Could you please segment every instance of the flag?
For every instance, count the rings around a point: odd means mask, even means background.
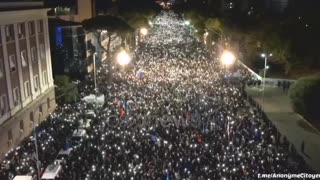
[[[127,110],[128,104],[126,100],[124,100],[122,104],[123,108],[126,110]]]
[[[156,143],[157,143],[157,137],[154,135],[152,135],[151,138],[152,141]]]
[[[120,110],[120,115],[121,117],[125,116],[126,113],[123,107],[121,107]]]
[[[227,124],[227,130],[228,138],[229,140],[230,132],[229,121]]]
[[[169,173],[168,171],[166,178],[166,180],[171,180],[171,178]]]

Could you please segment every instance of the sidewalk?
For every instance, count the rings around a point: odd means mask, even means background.
[[[286,136],[289,141],[295,146],[297,150],[300,154],[311,167],[318,172],[320,172],[320,132],[312,126],[305,120],[299,115],[294,112],[291,107],[289,98],[280,88],[276,87],[267,87],[267,85],[265,89],[264,106],[264,110],[269,119],[271,120],[281,134]],[[262,95],[262,91],[255,87],[250,87],[246,89],[248,94],[261,105],[262,101],[261,99]],[[301,152],[301,145],[304,140],[304,153]]]

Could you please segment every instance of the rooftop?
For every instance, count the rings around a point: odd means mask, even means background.
[[[20,10],[37,9],[44,8],[44,3],[42,1],[36,0],[0,0],[0,11],[9,11]]]

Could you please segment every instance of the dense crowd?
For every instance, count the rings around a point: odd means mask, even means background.
[[[194,38],[188,26],[184,24],[182,18],[173,13],[163,12],[152,21],[154,26],[140,44],[136,52],[136,61],[127,67],[114,67],[112,81],[107,77],[106,68],[101,67],[98,74],[98,86],[99,92],[105,94],[105,104],[101,106],[90,105],[84,102],[68,105],[59,106],[46,122],[37,127],[40,165],[42,170],[53,161],[59,150],[69,146],[68,140],[72,133],[79,125],[79,119],[86,119],[86,112],[90,109],[95,112],[95,116],[90,123],[90,127],[86,129],[86,135],[78,145],[74,146],[70,155],[62,165],[62,172],[59,178],[68,180],[145,179],[187,180],[222,179],[256,179],[259,173],[289,173],[310,172],[302,158],[295,153],[294,149],[265,116],[260,108],[251,105],[247,98],[244,88],[245,84],[255,81],[254,77],[240,66],[236,64],[232,67],[225,68],[220,64],[219,60],[205,49],[203,45]],[[15,149],[7,153],[2,169],[6,177],[18,174],[35,174],[36,170],[34,145],[32,136]],[[81,89],[83,97],[93,92],[92,83],[87,83]]]

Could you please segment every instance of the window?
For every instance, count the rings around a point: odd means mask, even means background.
[[[12,140],[13,138],[12,130],[10,128],[8,131],[8,141]]]
[[[39,113],[42,114],[43,111],[42,106],[40,103],[39,109]]]
[[[22,34],[22,24],[19,24],[17,25],[18,29],[18,35]]]
[[[44,44],[40,44],[40,57],[41,61],[45,60],[45,48]]]
[[[8,110],[7,98],[6,94],[4,94],[0,96],[0,117],[2,117]]]
[[[25,28],[24,23],[20,23],[17,25],[18,31],[18,35],[19,39],[21,39],[25,37]]]
[[[19,100],[20,100],[19,95],[19,88],[17,87],[13,89],[13,100],[14,106],[16,106],[20,103]]]
[[[13,25],[6,25],[5,27],[6,41],[9,42],[14,40],[14,30]]]
[[[25,95],[26,98],[30,96],[31,94],[30,82],[28,81],[27,81],[24,83]]]
[[[29,117],[30,121],[33,122],[34,120],[33,112],[30,112]]]
[[[21,53],[21,62],[23,67],[26,67],[27,65],[27,59],[26,50],[22,50]]]
[[[46,71],[43,71],[43,85],[47,85],[48,84],[48,80],[47,73]]]
[[[48,109],[51,107],[50,102],[50,98],[47,98],[47,105]]]
[[[36,62],[36,58],[37,54],[36,56],[37,52],[35,47],[32,47],[31,50],[31,60],[32,62]]]
[[[0,77],[1,79],[4,75],[4,71],[2,62],[3,62],[1,58],[0,60]]]
[[[20,130],[24,130],[24,121],[22,120],[21,119],[19,125],[20,123]]]
[[[16,66],[15,55],[10,55],[9,57],[10,71],[13,72],[16,70]]]
[[[10,29],[9,25],[6,25],[5,27],[6,37],[9,37],[10,35]]]
[[[35,29],[34,22],[30,21],[29,23],[28,21],[28,27],[30,37],[31,36],[35,35]]]
[[[38,33],[43,33],[43,20],[38,20],[37,23],[37,27]]]
[[[37,92],[39,87],[39,79],[38,75],[35,75],[34,78],[34,88],[35,92]]]

